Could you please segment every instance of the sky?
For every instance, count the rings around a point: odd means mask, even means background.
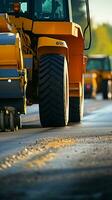
[[[112,25],[112,0],[89,0],[90,8],[90,12],[91,18],[94,20],[92,21],[96,23],[94,24],[104,23],[106,22]]]

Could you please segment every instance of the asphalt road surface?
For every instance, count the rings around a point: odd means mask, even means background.
[[[112,200],[112,127],[112,104],[111,100],[105,101],[98,99],[96,100],[85,100],[85,107],[84,118],[81,124],[69,124],[69,126],[62,128],[41,128],[38,113],[38,106],[36,105],[27,108],[28,113],[26,117],[22,116],[23,125],[23,129],[14,133],[8,132],[4,133],[0,132],[0,200],[77,200]]]

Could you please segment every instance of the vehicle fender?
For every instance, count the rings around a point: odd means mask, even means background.
[[[67,59],[68,63],[69,62],[68,49],[68,47],[65,41],[57,39],[46,37],[40,37],[38,40],[38,47],[37,45],[38,51],[37,50],[38,54],[39,57],[46,54],[56,54],[65,55]]]

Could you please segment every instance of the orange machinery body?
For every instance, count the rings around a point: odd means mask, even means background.
[[[84,40],[80,26],[74,23],[70,22],[37,22],[39,21],[33,22],[30,20],[25,18],[19,17],[21,18],[16,18],[12,16],[10,16],[10,20],[15,24],[17,29],[23,28],[24,31],[32,31],[32,32],[36,37],[37,35],[37,54],[40,55],[48,54],[50,53],[66,55],[67,61],[68,61],[69,79],[70,88],[69,91],[69,95],[77,97],[82,96],[82,90],[80,89],[83,83],[83,75],[85,71],[85,60],[83,54],[84,44]]]
[[[1,81],[0,88],[1,91],[0,96],[0,108],[2,108],[7,107],[8,109],[14,105],[14,109],[15,109],[15,107],[18,112],[25,113],[26,111],[26,100],[25,95],[27,78],[26,77],[26,71],[24,68],[22,51],[21,44],[21,40],[19,35],[15,30],[10,24],[10,22],[9,18],[7,14],[1,14],[0,19],[0,83]],[[16,98],[21,99],[21,104]]]

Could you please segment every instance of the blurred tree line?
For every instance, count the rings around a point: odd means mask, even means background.
[[[88,54],[103,54],[112,55],[112,26],[108,24],[100,24],[102,25],[97,25],[97,27],[96,28],[92,28],[92,44],[91,48],[88,52]]]
[[[98,25],[94,28],[93,24],[91,21],[92,35],[92,43],[91,47],[89,51],[86,51],[86,54],[103,54],[112,55],[112,26],[108,24],[104,24]],[[72,0],[72,5],[73,21],[81,25],[81,26],[83,30],[86,25],[86,9],[84,5],[84,0]],[[89,34],[86,35],[86,40],[89,41]]]

